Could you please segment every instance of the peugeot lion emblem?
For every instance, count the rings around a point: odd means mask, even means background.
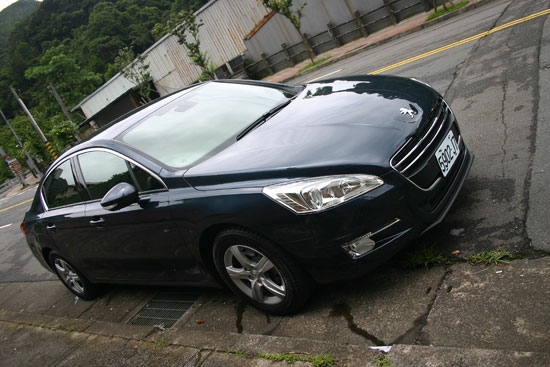
[[[405,108],[401,108],[400,111],[401,114],[404,115],[408,115],[412,118],[411,119],[415,116],[417,112],[412,109]]]

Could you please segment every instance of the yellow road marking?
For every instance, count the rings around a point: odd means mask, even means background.
[[[29,199],[22,202],[18,203],[6,208],[2,209],[0,209],[0,213],[6,211],[7,211],[21,205],[23,205],[32,201],[34,199]]]
[[[550,9],[548,9],[543,11],[535,13],[529,16],[513,21],[504,24],[484,32],[462,40],[436,49],[410,58],[402,61],[368,73],[372,75],[379,74],[396,68],[428,57],[464,44],[480,39],[494,33],[536,18],[550,14]]]

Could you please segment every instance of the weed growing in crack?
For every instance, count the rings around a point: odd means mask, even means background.
[[[415,249],[403,262],[405,267],[412,269],[423,267],[428,267],[432,265],[445,264],[449,263],[451,261],[446,257],[439,251],[435,249],[435,245],[422,245],[424,246]]]
[[[329,353],[321,355],[307,355],[292,353],[278,353],[274,354],[266,353],[261,353],[257,355],[260,358],[267,359],[273,361],[284,361],[289,364],[292,364],[296,362],[304,362],[311,363],[313,367],[331,367],[335,364],[335,359]]]
[[[519,259],[523,258],[523,255],[519,254],[514,255],[508,251],[504,250],[505,251],[486,251],[474,254],[466,258],[467,262],[474,265],[483,264],[488,266],[492,265],[496,265],[504,263],[508,263],[512,260]]]
[[[374,360],[376,367],[388,367],[392,366],[392,362],[391,361],[386,354],[379,354]]]

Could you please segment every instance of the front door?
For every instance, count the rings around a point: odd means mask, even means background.
[[[121,156],[112,152],[103,150],[92,150],[78,155],[79,173],[91,198],[84,209],[88,226],[83,240],[73,245],[89,274],[97,281],[136,282],[140,283],[166,281],[170,279],[177,261],[176,254],[184,252],[185,246],[169,214],[169,192],[161,181],[152,174]],[[100,201],[109,190],[120,182],[126,182],[136,186],[140,194],[140,202],[116,211],[109,211],[100,206]]]

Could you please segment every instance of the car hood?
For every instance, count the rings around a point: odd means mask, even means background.
[[[184,176],[195,187],[241,182],[257,181],[360,172],[381,175],[388,171],[390,158],[426,121],[435,103],[437,94],[433,89],[411,79],[377,76],[367,76],[359,78],[332,80],[310,84],[287,106],[260,126],[214,156],[190,168]]]

